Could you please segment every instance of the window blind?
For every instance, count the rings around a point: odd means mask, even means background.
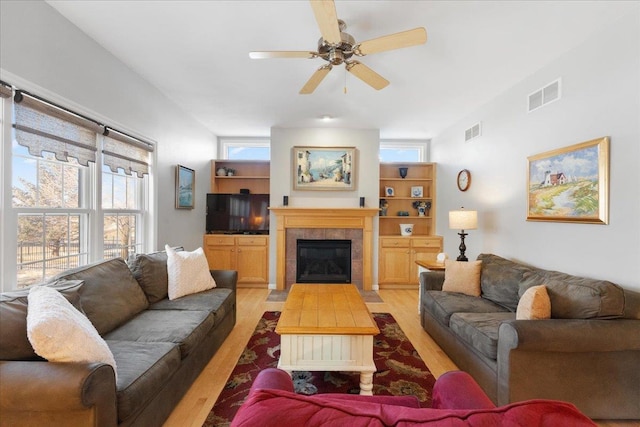
[[[30,154],[39,157],[43,157],[42,151],[54,153],[57,160],[68,162],[70,157],[77,159],[78,163],[84,166],[88,166],[88,162],[95,162],[97,149],[97,133],[102,133],[105,129],[99,124],[18,91],[15,98],[15,121],[16,139],[19,144],[28,148]]]
[[[122,168],[125,174],[130,175],[134,173],[140,178],[149,173],[149,153],[154,150],[153,145],[129,136],[110,128],[106,128],[103,144],[103,163],[106,165],[116,174],[119,168]]]

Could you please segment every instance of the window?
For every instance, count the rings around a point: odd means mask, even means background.
[[[11,170],[11,206],[3,220],[5,230],[16,230],[1,236],[3,248],[11,248],[3,256],[3,290],[26,287],[44,281],[65,270],[103,259],[118,257],[126,258],[145,249],[145,224],[151,204],[148,186],[152,145],[129,136],[25,93],[17,92],[16,101],[4,100],[5,111],[3,125],[3,136],[10,135],[12,141],[10,155],[3,157],[3,165]],[[12,131],[4,127],[9,121],[13,122]]]
[[[234,160],[270,160],[270,140],[263,138],[220,138],[220,158]]]
[[[428,161],[428,152],[429,140],[381,140],[380,145],[380,155],[379,157],[381,162],[424,162]]]

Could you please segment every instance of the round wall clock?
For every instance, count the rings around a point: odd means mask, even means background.
[[[468,169],[463,169],[458,173],[457,178],[457,185],[460,191],[466,191],[469,187],[471,183],[471,174]]]

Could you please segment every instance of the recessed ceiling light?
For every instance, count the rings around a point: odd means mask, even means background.
[[[327,122],[331,121],[333,119],[332,116],[328,115],[322,115],[321,118],[322,121]]]

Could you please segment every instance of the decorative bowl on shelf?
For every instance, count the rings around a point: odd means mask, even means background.
[[[219,176],[226,176],[227,174],[227,169],[224,167],[219,167],[216,171],[216,175]]]

